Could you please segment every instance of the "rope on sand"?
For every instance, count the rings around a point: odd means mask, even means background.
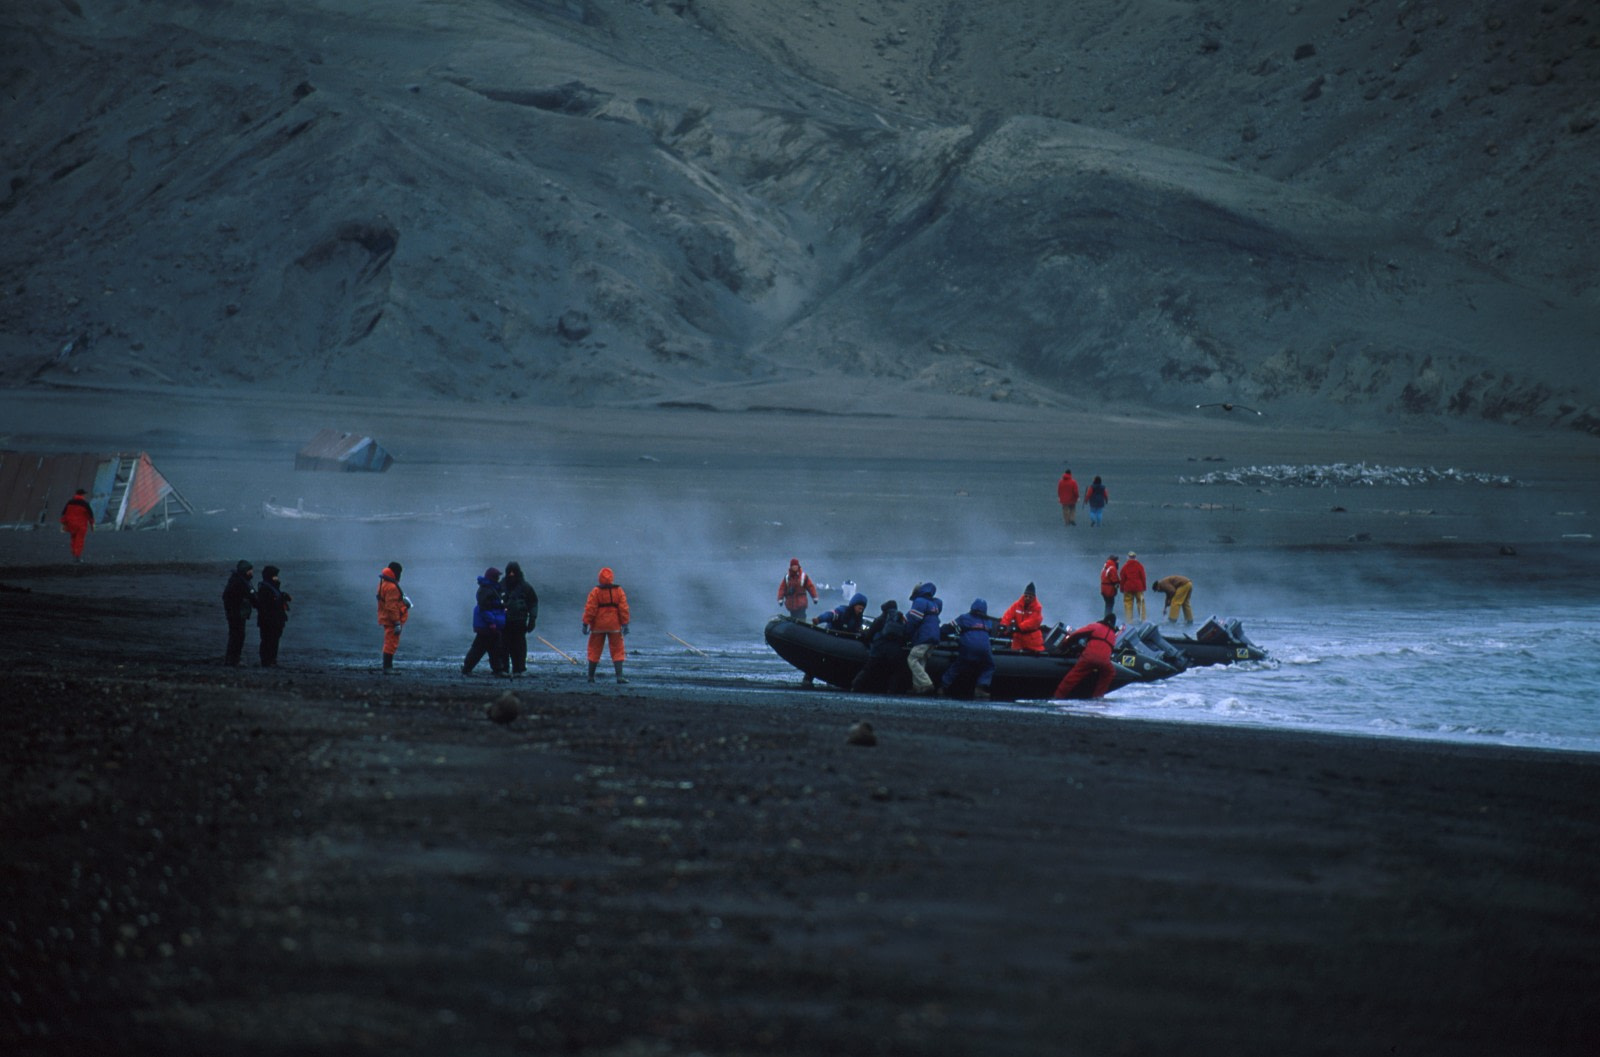
[[[576,658],[561,649],[542,636],[536,636],[539,641],[568,660],[575,664],[581,663]]]
[[[708,657],[709,655],[669,631],[666,634],[693,652],[703,657]]]

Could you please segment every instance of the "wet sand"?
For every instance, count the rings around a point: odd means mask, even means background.
[[[1160,724],[769,690],[698,693],[653,686],[642,658],[629,685],[585,684],[548,653],[524,681],[464,680],[422,663],[465,649],[451,596],[485,556],[537,558],[550,634],[570,646],[573,599],[596,563],[706,547],[752,578],[782,563],[800,525],[840,507],[830,481],[794,469],[790,511],[729,494],[730,529],[703,515],[675,540],[647,545],[623,522],[597,547],[548,545],[559,533],[520,516],[465,528],[460,552],[419,555],[417,587],[431,594],[395,677],[377,674],[368,582],[392,549],[438,539],[423,527],[373,542],[362,529],[283,527],[249,510],[282,481],[334,506],[363,482],[320,493],[278,468],[312,413],[297,409],[254,447],[224,442],[226,427],[185,427],[197,440],[149,445],[198,507],[231,509],[161,532],[91,538],[89,566],[61,565],[62,537],[40,532],[0,540],[0,670],[5,671],[0,948],[7,978],[0,1036],[7,1053],[1135,1053],[1583,1053],[1594,1044],[1600,960],[1593,879],[1600,871],[1600,760],[1584,755]],[[816,549],[832,556],[851,539],[886,563],[894,548],[865,533],[887,507],[1003,496],[1025,477],[1059,473],[1054,457],[1007,474],[990,454],[918,459],[891,422],[796,416],[761,423],[707,414],[671,417],[640,411],[631,435],[587,439],[574,412],[534,436],[552,480],[582,476],[596,491],[586,515],[662,466],[690,479],[761,480],[783,459],[783,433],[815,437],[822,454],[913,460],[916,494],[855,516]],[[216,596],[232,556],[280,563],[299,598],[279,671],[222,668]],[[392,472],[378,494],[408,499],[406,481],[465,478],[464,495],[518,466],[519,438],[527,423],[468,421],[453,411],[413,434],[410,477]],[[1570,453],[1468,438],[1385,437],[1373,455],[1517,463],[1568,489],[1538,502],[1559,510],[1584,488]],[[1116,456],[1125,509],[1184,516],[1164,442],[1132,428]],[[1308,541],[1305,528],[1326,523],[1327,496],[1264,498],[1237,523],[1279,549],[1340,545],[1344,525]],[[988,500],[1007,561],[1027,569],[1055,512]],[[1478,526],[1439,562],[1476,571],[1503,567],[1479,553],[1506,529],[1486,510],[1430,516]],[[1283,462],[1335,449],[1341,438],[1260,435],[1249,456]],[[1437,546],[1387,498],[1352,511],[1410,547]],[[684,570],[685,598],[644,608],[677,631],[718,595]],[[509,687],[521,715],[498,726],[484,709]],[[140,426],[99,418],[91,428],[136,440]],[[53,435],[19,415],[13,428],[41,446]],[[860,719],[876,728],[876,746],[846,743]],[[1186,545],[1196,561],[1230,554],[1221,543]],[[1201,451],[1242,435],[1201,432]],[[683,512],[662,489],[655,514]],[[1556,543],[1519,537],[1522,554]]]

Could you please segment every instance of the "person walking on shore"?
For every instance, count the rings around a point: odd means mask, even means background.
[[[1066,527],[1074,527],[1076,523],[1076,509],[1079,501],[1080,489],[1078,484],[1072,475],[1072,470],[1067,468],[1058,482],[1057,490],[1058,494],[1058,501],[1062,509],[1063,520]]]
[[[392,672],[394,659],[398,649],[402,628],[408,619],[411,602],[403,593],[399,585],[403,567],[399,561],[391,561],[380,573],[380,579],[377,591],[377,622],[384,630],[382,669],[386,672]]]
[[[785,608],[787,616],[791,619],[805,622],[809,603],[817,601],[818,595],[816,586],[809,576],[804,572],[798,558],[791,558],[786,575],[778,587],[777,599]]]
[[[497,677],[509,677],[503,634],[506,622],[506,611],[500,584],[502,574],[498,568],[490,567],[479,577],[473,613],[474,639],[463,661],[461,671],[462,675],[470,675],[479,661],[487,653],[493,675]]]
[[[991,633],[994,624],[988,613],[986,600],[980,597],[974,600],[968,612],[958,616],[955,621],[958,637],[956,658],[944,672],[941,682],[942,692],[951,693],[959,682],[970,675],[974,681],[974,698],[987,699],[995,668],[992,650]]]
[[[1011,629],[1010,646],[1012,650],[1041,654],[1044,650],[1042,627],[1042,607],[1037,600],[1035,583],[1029,582],[1025,587],[1021,596],[1006,610],[1001,619],[1002,630]]]
[[[260,666],[264,668],[276,668],[280,642],[288,618],[291,596],[281,589],[280,569],[272,564],[264,567],[261,581],[255,592],[255,605],[259,637],[259,654]]]
[[[1108,493],[1100,476],[1095,476],[1086,494],[1085,503],[1089,510],[1091,527],[1098,527],[1102,524],[1105,508],[1109,501]]]
[[[1114,614],[1115,608],[1115,601],[1121,587],[1121,576],[1118,566],[1118,557],[1113,553],[1108,558],[1102,568],[1100,575],[1100,592],[1104,605],[1104,615],[1109,616]]]
[[[525,673],[527,661],[527,635],[535,629],[538,612],[538,596],[533,587],[528,583],[518,562],[513,560],[506,565],[503,586],[503,594],[506,610],[505,644],[512,676],[520,676]]]
[[[94,530],[95,516],[85,489],[79,488],[63,507],[59,518],[63,533],[68,533],[71,555],[75,562],[82,562],[86,535]]]
[[[626,658],[625,639],[630,621],[630,612],[626,592],[615,582],[613,569],[604,567],[599,570],[597,585],[589,592],[584,611],[582,628],[587,637],[588,682],[594,682],[602,651],[602,646],[608,644],[617,683],[624,684],[628,682],[624,675],[624,663]]]
[[[911,676],[913,693],[921,695],[933,692],[936,686],[925,668],[927,655],[939,640],[941,632],[942,601],[936,597],[936,586],[933,582],[918,583],[912,590],[910,608],[905,618],[910,646],[907,658],[907,665]]]
[[[1155,582],[1152,589],[1165,595],[1164,607],[1168,613],[1168,622],[1175,622],[1181,609],[1186,626],[1192,624],[1193,616],[1190,600],[1192,589],[1192,582],[1189,578],[1179,575],[1171,575]]]
[[[1137,619],[1142,622],[1146,619],[1145,599],[1144,595],[1147,588],[1147,574],[1144,566],[1138,559],[1135,551],[1129,551],[1121,569],[1121,587],[1124,602],[1125,622],[1133,621],[1137,611]]]
[[[228,635],[224,663],[230,666],[239,666],[246,635],[246,624],[253,607],[253,563],[240,558],[231,574],[222,593],[222,601],[228,628]]]
[[[1087,636],[1083,652],[1062,679],[1052,695],[1052,699],[1098,699],[1107,693],[1115,677],[1115,668],[1112,658],[1116,635],[1116,616],[1108,612],[1101,620],[1076,629],[1069,637]]]

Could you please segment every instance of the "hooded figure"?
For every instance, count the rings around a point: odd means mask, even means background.
[[[81,563],[86,534],[94,530],[95,516],[85,489],[79,488],[63,507],[59,519],[63,532],[69,534],[70,551],[74,560]]]
[[[955,621],[958,637],[957,658],[944,672],[941,682],[943,692],[950,693],[957,687],[958,681],[971,677],[974,683],[974,697],[987,700],[995,668],[990,637],[994,622],[988,615],[987,601],[981,597],[974,600],[968,612],[957,617]]]
[[[1104,696],[1111,687],[1116,671],[1112,656],[1116,638],[1116,616],[1108,612],[1101,620],[1081,627],[1071,633],[1069,640],[1082,636],[1086,638],[1082,654],[1062,679],[1053,694],[1053,699],[1097,699]]]
[[[254,592],[252,583],[253,565],[248,560],[240,559],[231,574],[222,593],[222,600],[228,627],[228,636],[224,663],[235,667],[240,663],[245,637],[246,623],[253,607]]]
[[[1025,652],[1042,653],[1044,649],[1042,606],[1037,601],[1035,584],[1031,582],[1026,585],[1021,596],[1006,610],[1001,619],[1002,625],[1012,630],[1011,649]]]
[[[1104,615],[1110,615],[1114,613],[1116,596],[1120,590],[1121,578],[1117,556],[1113,554],[1109,556],[1102,568],[1100,575],[1100,592],[1104,606]]]
[[[537,593],[525,579],[519,562],[507,562],[502,590],[506,611],[504,639],[513,676],[525,674],[527,659],[527,636],[536,626],[538,607]]]
[[[912,692],[916,694],[928,694],[935,692],[935,684],[926,669],[927,655],[939,640],[942,609],[942,601],[936,597],[936,585],[930,582],[916,584],[912,591],[910,608],[905,617],[910,648],[906,659],[912,682]]]
[[[909,681],[909,671],[906,665],[904,651],[907,635],[905,620],[895,600],[891,599],[882,603],[880,614],[860,636],[861,640],[869,648],[867,661],[852,683],[851,689],[856,692],[875,693],[900,693]]]
[[[474,639],[464,659],[461,670],[463,675],[470,675],[479,660],[488,655],[492,673],[497,677],[508,677],[509,673],[504,641],[504,632],[506,624],[506,610],[500,583],[502,573],[498,568],[490,567],[477,579],[478,585],[473,613]]]
[[[291,596],[282,591],[279,578],[280,570],[274,564],[264,567],[261,581],[255,592],[255,605],[260,641],[259,652],[261,667],[276,667],[279,644],[287,621]]]
[[[785,608],[787,614],[792,620],[806,620],[808,605],[818,599],[818,593],[815,584],[803,570],[798,558],[791,558],[786,576],[778,586],[777,599]]]
[[[869,601],[865,594],[857,592],[843,605],[834,608],[814,619],[813,624],[830,626],[833,630],[855,633],[861,632],[864,625],[864,611]]]
[[[384,671],[392,671],[394,656],[398,649],[402,627],[408,620],[411,603],[398,586],[403,567],[398,561],[393,561],[380,571],[380,579],[377,592],[377,621],[384,630],[383,657],[382,665]]]
[[[630,615],[627,597],[623,588],[615,583],[613,570],[607,566],[599,570],[597,585],[589,592],[583,615],[582,632],[589,636],[587,645],[588,681],[593,683],[604,644],[608,644],[618,684],[629,682],[624,676],[625,640],[630,620]]]

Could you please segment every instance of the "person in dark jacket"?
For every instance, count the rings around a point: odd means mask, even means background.
[[[281,587],[279,567],[271,565],[264,567],[262,579],[255,592],[255,605],[260,643],[259,649],[260,665],[265,668],[276,667],[279,645],[287,621],[291,596],[284,592]]]
[[[988,613],[986,600],[980,597],[974,600],[968,612],[956,617],[955,624],[958,636],[957,659],[945,670],[941,683],[942,692],[950,693],[958,688],[958,682],[971,678],[974,685],[974,697],[987,700],[995,668],[992,651],[991,634],[994,624]]]
[[[222,601],[228,628],[228,636],[224,664],[231,666],[239,666],[246,635],[246,625],[253,606],[253,564],[247,560],[239,559],[222,593]]]
[[[75,562],[81,562],[87,533],[93,531],[95,523],[95,514],[88,500],[86,490],[80,487],[63,507],[60,517],[62,531],[69,534],[70,551]]]
[[[1089,510],[1091,527],[1098,527],[1102,524],[1105,508],[1109,501],[1109,496],[1106,488],[1100,476],[1095,476],[1085,495],[1084,504]]]
[[[519,676],[525,674],[527,659],[527,635],[535,629],[538,615],[538,596],[533,587],[528,583],[518,562],[507,562],[502,586],[506,613],[504,640],[512,675]]]
[[[882,604],[880,614],[860,636],[862,642],[868,646],[868,660],[852,683],[851,689],[856,692],[871,693],[902,693],[909,684],[910,676],[905,659],[907,631],[904,615],[899,612],[897,602],[891,598]]]
[[[812,619],[811,623],[815,626],[827,626],[836,631],[860,634],[864,625],[864,611],[868,601],[865,595],[858,592],[853,595],[845,605],[838,606]],[[813,688],[815,684],[812,673],[807,673],[802,677],[802,688]]]
[[[860,633],[864,626],[864,611],[869,601],[865,594],[856,592],[845,605],[838,606],[820,615],[812,620],[813,625],[827,625],[836,631]]]
[[[508,660],[506,655],[503,635],[506,624],[506,609],[501,590],[501,570],[491,566],[479,577],[473,616],[474,639],[464,659],[461,670],[463,675],[470,675],[479,661],[487,654],[493,674],[497,677],[509,677]]]
[[[1062,679],[1053,694],[1053,699],[1096,699],[1104,696],[1110,688],[1116,673],[1112,657],[1115,644],[1117,622],[1114,614],[1108,613],[1100,620],[1077,629],[1068,637],[1068,641],[1081,635],[1087,638],[1082,654]]]
[[[942,609],[942,601],[936,597],[936,586],[933,582],[918,583],[912,590],[910,608],[905,617],[910,647],[907,658],[907,664],[912,683],[911,689],[914,694],[929,694],[935,691],[935,684],[926,669],[926,657],[939,640]]]

